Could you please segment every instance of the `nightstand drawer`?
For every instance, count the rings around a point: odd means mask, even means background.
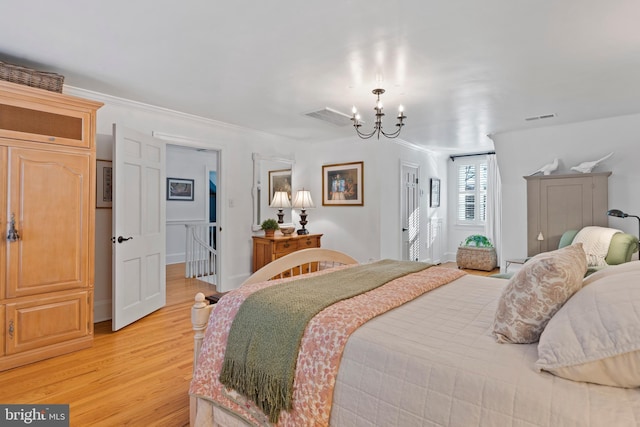
[[[286,240],[280,241],[275,242],[274,248],[274,252],[276,255],[276,257],[280,257],[292,252],[298,250],[298,242],[295,240]]]
[[[318,236],[308,236],[298,241],[298,250],[302,249],[311,248],[319,248],[320,246],[320,237]]]

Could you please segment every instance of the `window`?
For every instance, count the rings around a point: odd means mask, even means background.
[[[487,187],[487,162],[483,159],[475,161],[468,161],[458,166],[458,200],[457,215],[458,223],[480,225],[484,224],[486,217]]]

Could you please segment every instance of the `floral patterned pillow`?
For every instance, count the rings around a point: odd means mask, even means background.
[[[501,295],[496,312],[493,328],[493,334],[499,343],[532,343],[538,341],[543,330],[551,318],[574,293],[581,289],[584,276],[587,270],[586,257],[581,242],[558,250],[539,254],[528,261],[522,267],[511,279]]]

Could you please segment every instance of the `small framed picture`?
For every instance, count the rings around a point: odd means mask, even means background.
[[[268,172],[269,176],[269,204],[272,201],[276,191],[283,191],[287,192],[288,196],[289,202],[292,202],[291,195],[291,180],[292,174],[291,169],[285,169],[281,170],[273,170]]]
[[[322,187],[323,191],[322,204],[326,206],[363,206],[364,185],[363,178],[363,162],[353,162],[349,163],[326,165],[322,165]]]
[[[167,200],[182,201],[194,201],[194,179],[167,178]]]
[[[96,208],[112,208],[113,172],[112,161],[106,160],[97,160],[96,177]]]
[[[440,205],[440,179],[436,178],[431,178],[430,181],[430,207],[439,207]]]

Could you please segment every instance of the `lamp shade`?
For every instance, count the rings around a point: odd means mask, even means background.
[[[287,192],[285,191],[276,191],[270,205],[270,207],[275,208],[287,208],[291,207],[291,204],[289,200],[289,196]]]
[[[314,208],[315,206],[312,200],[311,196],[310,191],[306,190],[298,190],[294,199],[293,206],[295,208],[303,209]]]
[[[629,215],[625,213],[620,210],[616,209],[612,209],[607,212],[607,215],[610,216],[625,218]]]

